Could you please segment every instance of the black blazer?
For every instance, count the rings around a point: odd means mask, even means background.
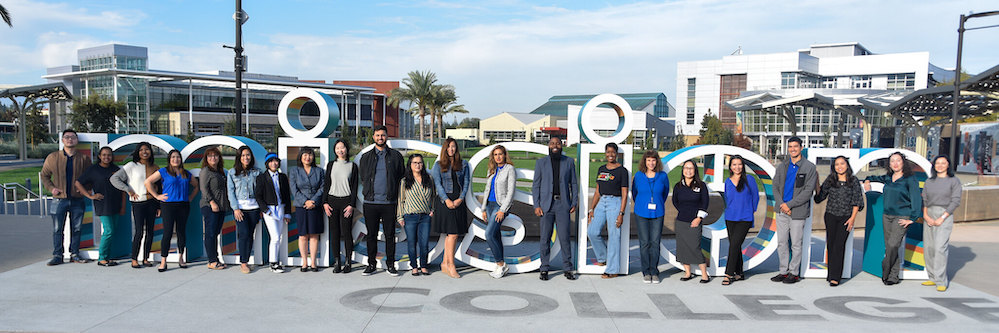
[[[358,180],[359,176],[358,171],[358,167],[356,163],[351,162],[352,167],[351,174],[348,180],[350,191],[349,197],[350,206],[356,206],[357,198]],[[327,163],[325,171],[325,179],[322,198],[324,204],[327,203],[332,204],[333,198],[329,193],[332,182],[331,178],[334,161],[331,161]]]
[[[257,176],[254,192],[255,198],[262,211],[268,206],[278,204],[278,198],[274,190],[274,187],[270,177],[270,171],[265,170]],[[283,173],[279,173],[279,184],[281,191],[281,201],[284,206],[284,210],[285,214],[291,214],[291,205],[290,184],[287,175]]]
[[[397,201],[399,188],[398,185],[404,174],[405,166],[401,153],[394,149],[386,147],[386,164],[387,182],[388,186],[387,193],[388,200],[393,202]],[[376,152],[377,148],[373,148],[362,155],[359,168],[361,184],[364,186],[363,198],[367,201],[373,200],[374,192],[373,187],[377,159]]]

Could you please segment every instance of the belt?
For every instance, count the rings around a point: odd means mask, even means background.
[[[553,196],[553,200],[561,200],[561,195],[556,194],[554,195]]]

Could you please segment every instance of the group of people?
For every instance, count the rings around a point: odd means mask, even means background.
[[[282,173],[278,154],[267,153],[263,171],[257,168],[253,152],[247,146],[239,147],[233,167],[228,170],[218,148],[205,150],[198,178],[185,168],[180,151],[168,152],[166,167],[156,166],[151,144],[140,142],[126,165],[116,167],[110,147],[101,147],[98,163],[91,165],[88,155],[77,153],[78,134],[70,128],[62,132],[63,149],[47,156],[42,169],[42,182],[56,200],[49,208],[54,222],[54,251],[49,266],[63,263],[64,222],[68,214],[71,230],[70,261],[79,262],[79,238],[86,197],[94,202],[94,212],[102,226],[98,265],[116,266],[108,251],[120,217],[125,214],[125,200],[131,201],[133,228],[131,267],[150,267],[154,219],[163,217],[159,272],[166,271],[172,236],[177,234],[177,266],[185,269],[186,225],[192,200],[200,191],[207,267],[216,271],[227,267],[219,258],[218,243],[224,218],[231,212],[236,222],[240,270],[248,274],[255,228],[262,219],[269,235],[268,254],[271,271],[284,272],[281,244],[293,215],[298,227],[301,272],[318,271],[318,237],[329,228],[331,267],[334,274],[352,271],[353,218],[363,208],[367,259],[362,275],[374,275],[378,266],[378,239],[383,237],[385,272],[396,277],[395,224],[405,227],[412,276],[429,275],[429,236],[432,231],[443,235],[445,248],[440,270],[450,277],[459,278],[454,261],[458,238],[470,228],[465,198],[471,186],[472,168],[461,156],[456,140],[446,139],[433,167],[428,170],[423,155],[414,153],[405,158],[400,152],[387,146],[387,129],[380,125],[373,132],[374,148],[361,155],[359,165],[351,161],[349,143],[338,139],[333,146],[335,156],[321,169],[312,148],[300,148],[294,168]],[[961,186],[944,155],[934,159],[932,175],[922,189],[903,153],[892,153],[886,175],[856,179],[846,156],[833,160],[829,176],[819,184],[815,165],[802,158],[802,140],[792,136],[787,145],[788,159],[779,165],[773,179],[778,240],[779,273],[770,280],[789,284],[800,281],[801,250],[805,220],[810,216],[812,203],[827,201],[824,219],[827,234],[828,278],[831,287],[840,285],[847,236],[864,204],[863,194],[872,181],[883,183],[885,251],[882,280],[887,285],[899,283],[899,248],[907,227],[923,218],[926,268],[931,279],[922,284],[947,290],[946,262],[948,237],[953,227],[953,214],[961,200]],[[700,240],[709,204],[709,189],[700,177],[695,160],[681,163],[681,179],[672,186],[656,150],[645,151],[632,178],[619,159],[619,147],[611,142],[605,146],[606,164],[597,169],[596,189],[586,213],[587,233],[599,266],[605,266],[602,278],[614,278],[628,273],[620,263],[621,231],[630,193],[637,230],[643,283],[660,283],[659,260],[667,198],[672,197],[678,261],[683,265],[682,281],[694,280],[696,264],[702,284],[711,282]],[[576,280],[570,236],[571,218],[579,203],[575,160],[562,154],[562,140],[553,137],[548,144],[549,154],[536,161],[532,186],[533,211],[540,219],[540,280],[549,280],[552,232],[562,248],[563,274],[568,280]],[[728,176],[724,180],[725,222],[730,242],[723,286],[744,279],[742,245],[751,229],[759,202],[758,180],[749,174],[745,159],[738,155],[728,158]],[[516,171],[504,146],[498,144],[490,150],[485,188],[480,204],[486,226],[485,239],[496,265],[490,276],[500,279],[508,273],[500,229],[510,210],[516,190]],[[363,207],[355,207],[361,194]]]

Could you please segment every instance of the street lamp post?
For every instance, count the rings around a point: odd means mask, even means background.
[[[233,49],[235,53],[234,62],[235,96],[235,104],[234,115],[236,123],[235,127],[237,132],[243,127],[242,124],[241,114],[243,110],[242,87],[242,72],[246,70],[245,65],[245,59],[242,54],[243,50],[242,45],[242,25],[248,20],[249,16],[242,9],[241,0],[235,0],[235,12],[232,17],[235,21],[235,46],[231,46],[223,45],[223,47]],[[247,120],[247,127],[249,124],[249,120]]]
[[[972,18],[999,15],[999,11],[989,11],[987,12],[975,13],[967,15],[961,15],[959,23],[958,36],[957,55],[955,72],[954,89],[952,100],[952,113],[950,149],[951,165],[952,169],[956,171],[957,162],[959,157],[957,149],[957,142],[959,137],[958,130],[959,105],[960,101],[961,64],[963,41],[963,35],[966,30],[975,30],[999,26],[997,25],[978,27],[967,29],[965,27],[965,22]]]

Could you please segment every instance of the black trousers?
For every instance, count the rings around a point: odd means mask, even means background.
[[[743,266],[744,262],[742,252],[742,246],[752,225],[752,221],[730,221],[726,220],[726,226],[729,242],[729,248],[725,274],[729,276],[742,275],[744,274]]]
[[[374,267],[377,265],[378,239],[377,239],[379,228],[381,225],[385,238],[385,255],[386,267],[393,267],[395,260],[395,249],[396,245],[395,240],[396,204],[374,204],[364,203],[364,216],[367,232],[366,241],[368,256],[368,265]]]
[[[850,216],[838,216],[827,213],[823,215],[827,236],[826,244],[827,250],[827,281],[840,281],[842,274],[844,265],[845,245],[850,232],[846,230],[846,226],[844,225]]]
[[[170,248],[170,242],[176,229],[178,253],[182,256],[185,252],[186,246],[186,225],[188,217],[190,213],[190,202],[164,202],[161,207],[161,212],[163,223],[163,236],[161,240],[161,256],[165,258],[169,254]]]
[[[133,238],[132,237],[131,259],[138,260],[140,245],[143,250],[143,260],[148,260],[154,236],[154,225],[156,217],[156,212],[159,207],[159,202],[152,199],[141,202],[132,202]]]
[[[352,232],[353,226],[353,211],[350,216],[345,217],[343,213],[346,207],[353,204],[348,197],[338,198],[334,196],[333,201],[329,203],[333,210],[333,216],[329,216],[328,222],[329,230],[329,237],[331,244],[330,256],[332,261],[331,264],[338,262],[341,252],[341,244],[343,247],[344,260],[339,262],[349,264],[351,261],[353,246]]]

